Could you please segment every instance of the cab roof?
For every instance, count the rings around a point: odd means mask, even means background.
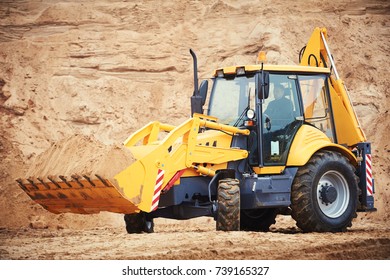
[[[263,64],[263,70],[269,71],[284,72],[316,73],[320,73],[329,74],[331,69],[328,68],[308,66],[292,65],[273,65]],[[262,67],[259,63],[255,65],[250,65],[230,66],[216,69],[213,74],[214,77],[217,77],[222,70],[224,74],[236,74],[238,69],[245,69],[245,72],[255,72],[260,71]]]

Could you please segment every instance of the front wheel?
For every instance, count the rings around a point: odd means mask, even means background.
[[[292,190],[292,216],[296,221],[299,228],[306,232],[335,232],[346,231],[347,227],[352,226],[352,221],[356,216],[358,196],[358,182],[354,168],[344,156],[337,152],[325,151],[315,153],[307,164],[299,169],[293,183]]]
[[[276,223],[275,219],[278,213],[276,208],[268,208],[264,209],[241,209],[241,223],[240,228],[244,231],[253,231],[268,232],[271,225]]]
[[[235,179],[224,179],[219,181],[218,190],[218,206],[216,224],[216,229],[222,231],[240,231],[240,194],[239,181]]]
[[[126,214],[125,213],[124,218],[126,226],[126,230],[129,234],[146,232],[147,233],[153,233],[154,231],[154,223],[152,219],[147,219],[146,214],[143,212],[139,212],[141,213]]]

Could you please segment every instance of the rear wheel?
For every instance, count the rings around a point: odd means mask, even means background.
[[[153,233],[154,231],[154,223],[152,219],[147,219],[145,214],[144,212],[140,212],[140,213],[129,214],[125,214],[124,217],[125,222],[126,226],[126,230],[129,234],[146,232],[147,233]]]
[[[269,231],[269,228],[271,225],[276,223],[277,209],[275,208],[268,208],[266,209],[241,209],[241,214],[240,229],[246,231],[258,231],[265,232]]]
[[[311,158],[307,164],[299,169],[293,183],[292,190],[292,216],[296,221],[298,227],[307,232],[315,231],[318,232],[335,232],[346,231],[347,227],[352,226],[352,221],[356,216],[358,196],[358,182],[354,168],[345,157],[336,152],[325,151],[318,152]]]
[[[216,229],[222,231],[240,231],[240,194],[239,181],[235,179],[224,179],[219,181],[218,190],[218,207],[216,223]]]

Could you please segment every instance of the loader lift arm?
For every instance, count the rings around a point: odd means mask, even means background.
[[[249,151],[227,147],[211,146],[200,145],[198,141],[198,135],[200,130],[205,129],[216,130],[231,134],[238,134],[249,135],[249,130],[234,127],[217,123],[215,118],[210,117],[198,114],[194,114],[194,116],[179,126],[175,127],[157,122],[150,123],[136,132],[126,140],[124,144],[133,154],[137,160],[136,162],[115,176],[115,178],[123,189],[125,196],[141,210],[145,212],[151,212],[157,208],[159,195],[164,188],[179,171],[186,169],[193,169],[204,175],[214,176],[216,170],[204,167],[202,163],[215,164],[221,164],[246,158]],[[169,133],[163,140],[157,141],[158,131],[168,131]],[[143,145],[135,146],[138,141],[143,141]],[[152,174],[156,176],[149,176]]]

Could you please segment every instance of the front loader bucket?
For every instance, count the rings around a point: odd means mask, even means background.
[[[49,211],[56,214],[63,213],[94,214],[102,211],[106,211],[118,213],[133,213],[139,211],[137,207],[127,199],[123,195],[118,188],[107,179],[102,178],[98,175],[93,176],[94,178],[85,175],[83,176],[73,175],[70,179],[60,175],[59,177],[50,176],[46,178],[30,178],[26,180],[18,179],[17,181],[20,187],[26,192],[29,197]]]
[[[139,212],[139,208],[125,195],[122,188],[114,178],[116,174],[127,168],[135,161],[130,151],[123,146],[112,145],[108,146],[101,143],[91,136],[74,135],[55,144],[39,156],[30,166],[25,178],[16,180],[21,189],[33,200],[49,211],[55,213],[69,213],[90,214],[102,211],[129,214]]]

